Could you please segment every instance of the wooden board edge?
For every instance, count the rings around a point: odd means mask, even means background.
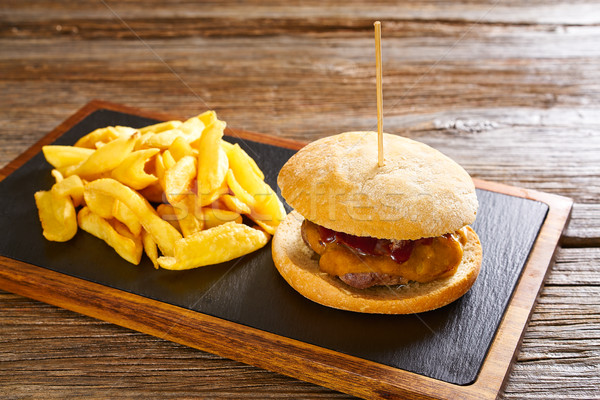
[[[97,110],[97,106],[94,102],[90,102],[74,113],[61,123],[49,133],[44,136],[22,153],[6,165],[0,170],[0,182],[34,156],[41,151],[42,147],[53,142],[72,127],[93,112]]]
[[[187,310],[79,279],[31,265],[0,257],[0,281],[3,289],[64,308],[182,344],[344,392],[366,398],[392,398],[409,395],[414,398],[495,398],[504,386],[544,280],[555,253],[556,247],[570,214],[572,201],[564,197],[482,180],[474,179],[477,188],[543,202],[549,205],[549,212],[508,306],[501,324],[476,381],[471,385],[459,386],[357,358],[232,323]],[[165,113],[149,111],[98,100],[94,100],[83,107],[6,166],[0,170],[0,181],[40,151],[43,145],[51,143],[77,123],[93,112],[102,109],[128,113],[158,120],[181,119]],[[144,303],[153,303],[152,310],[159,306],[172,307],[182,312],[166,311],[159,316],[147,315],[148,325],[134,320],[138,313],[134,306],[130,314],[111,313],[110,307],[104,307],[106,293],[129,302],[130,307]],[[210,341],[210,334],[222,333],[226,337],[233,324],[243,334],[257,340],[251,352],[238,351]],[[244,139],[292,149],[299,149],[307,143],[229,128],[226,134]],[[57,284],[64,277],[97,287],[91,290],[97,295],[90,304],[80,304],[75,297],[68,297],[73,280],[64,286]],[[202,340],[198,341],[186,330],[172,325],[166,332],[155,325],[161,321],[165,324],[173,323],[172,314],[207,325],[207,329],[198,331]],[[264,344],[279,343],[292,353],[273,350],[280,359],[262,358],[256,355]],[[47,282],[31,282],[36,275],[55,275]],[[38,291],[37,284],[43,285],[47,291]],[[7,267],[15,263],[19,264],[18,269]],[[353,371],[370,371],[361,375]],[[27,271],[35,276],[28,276]]]
[[[497,394],[488,398],[494,398],[503,391],[517,356],[528,324],[532,315],[544,282],[554,261],[560,239],[570,217],[573,203],[572,199],[557,195],[480,180],[475,180],[478,188],[537,201],[544,203],[549,207],[547,215],[521,274],[490,348],[477,379],[473,384],[464,388],[474,398],[483,398],[484,393]]]
[[[4,290],[134,330],[268,370],[327,387],[367,399],[396,398],[411,395],[421,399],[436,399],[430,393],[441,394],[451,399],[462,392],[453,390],[452,385],[437,380],[401,370],[246,326],[95,283],[4,257],[0,257],[0,287]]]

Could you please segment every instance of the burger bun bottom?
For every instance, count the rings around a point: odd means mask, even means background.
[[[463,258],[454,275],[425,283],[412,282],[406,285],[390,286],[377,286],[365,289],[357,289],[347,285],[338,278],[319,270],[317,254],[305,244],[301,237],[301,225],[304,219],[298,212],[292,211],[278,227],[272,242],[272,252],[275,265],[282,277],[298,292],[310,300],[329,307],[356,312],[383,314],[407,314],[418,313],[436,309],[451,303],[465,294],[475,282],[481,266],[482,250],[478,236],[471,228],[467,226],[468,238],[463,250]]]

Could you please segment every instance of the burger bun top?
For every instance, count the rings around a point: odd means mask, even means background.
[[[384,134],[384,166],[377,166],[377,132],[347,132],[317,140],[307,145],[298,152],[283,166],[277,180],[283,196],[289,204],[308,220],[330,229],[352,235],[401,240],[414,240],[425,237],[434,237],[455,231],[474,222],[478,204],[472,179],[462,167],[440,152],[422,143],[396,135]]]

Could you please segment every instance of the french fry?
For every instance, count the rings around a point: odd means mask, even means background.
[[[176,161],[169,150],[167,150],[162,153],[163,162],[165,169],[165,171],[173,167],[176,163]]]
[[[112,196],[104,194],[98,191],[89,190],[85,185],[84,187],[84,201],[87,207],[94,213],[105,219],[109,219],[113,217],[113,212],[115,200]]]
[[[265,246],[270,237],[265,231],[234,222],[227,223],[199,232],[189,237],[176,240],[174,248],[174,256],[163,256],[158,258],[159,265],[163,268],[173,270],[183,270],[225,262],[257,250]]]
[[[226,152],[229,158],[230,156],[230,152],[237,152],[236,156],[240,157],[245,158],[247,162],[258,177],[262,180],[264,180],[264,174],[258,166],[253,158],[248,155],[238,144],[232,144],[224,140],[221,143],[222,147]]]
[[[117,220],[124,224],[133,235],[137,237],[141,235],[142,227],[137,217],[125,204],[118,200],[115,200],[113,206],[112,212],[112,216]]]
[[[198,159],[198,170],[197,175],[198,193],[201,197],[201,206],[211,204],[204,201],[206,196],[216,191],[224,182],[228,168],[228,161],[226,153],[221,148],[221,140],[225,126],[224,122],[217,120],[205,130],[200,141],[200,145]]]
[[[180,230],[184,237],[190,236],[204,229],[205,225],[204,221],[200,212],[196,206],[196,196],[191,195],[185,197],[177,203],[176,203],[174,208],[178,218],[179,226]]]
[[[158,178],[154,175],[148,174],[145,170],[146,163],[161,150],[153,148],[152,149],[140,150],[130,153],[111,173],[111,177],[132,188],[138,190],[140,190],[158,181]]]
[[[229,193],[230,190],[225,180],[221,186],[211,193],[205,194],[198,194],[197,207],[204,207],[210,205],[216,201],[222,196]]]
[[[186,142],[191,143],[201,138],[204,126],[201,121],[197,120],[197,125],[192,128],[183,124],[177,128],[156,133],[146,133],[141,136],[136,147],[139,148],[151,148],[168,149],[178,137],[183,138]]]
[[[118,126],[108,126],[110,127],[100,128],[95,130],[77,141],[74,146],[83,148],[96,149],[101,145],[119,138],[126,138],[132,135],[136,132],[136,129],[128,127]]]
[[[249,217],[268,233],[273,234],[281,221],[285,219],[286,213],[283,205],[273,190],[269,186],[265,184],[265,193],[256,195],[257,202],[252,212]]]
[[[158,269],[159,267],[157,260],[158,260],[158,249],[156,244],[153,240],[150,234],[149,234],[144,230],[142,230],[142,242],[144,251],[148,257],[151,261],[155,269]]]
[[[128,237],[121,234],[106,220],[94,213],[87,207],[83,207],[79,212],[77,218],[80,227],[87,232],[103,240],[117,252],[124,259],[133,264],[138,265],[141,258],[141,254],[137,248],[135,241]]]
[[[58,183],[65,179],[64,178],[63,174],[57,169],[53,169],[51,172],[51,175],[55,178],[55,182]]]
[[[67,175],[78,175],[83,178],[92,179],[117,167],[132,151],[136,140],[136,135],[115,139],[98,149],[72,171]]]
[[[164,174],[165,176],[166,167],[164,163],[163,156],[164,155],[159,153],[155,157],[155,173],[158,179],[158,182],[164,192],[165,187]]]
[[[201,114],[196,117],[198,119],[203,123],[205,127],[209,126],[216,121],[217,121],[217,116],[215,112],[215,111],[210,110],[205,112]]]
[[[192,182],[196,176],[196,158],[190,156],[186,156],[181,159],[172,167],[166,170],[164,175],[165,185],[165,192],[168,202],[174,205],[180,202],[184,198],[192,193]]]
[[[231,169],[226,173],[226,180],[229,187],[233,193],[238,199],[244,203],[250,208],[254,207],[256,202],[253,196],[244,189],[237,180]]]
[[[159,184],[161,183],[157,182],[139,191],[139,193],[151,203],[160,203],[166,201],[166,197],[164,195],[164,188]]]
[[[54,145],[47,145],[42,147],[43,153],[47,162],[51,164],[55,168],[62,168],[79,164],[88,158],[96,150],[89,148],[83,148],[70,146]]]
[[[189,143],[193,142],[199,139],[202,133],[207,125],[204,124],[203,120],[198,116],[190,118],[180,125],[179,130],[188,136],[186,138]]]
[[[164,220],[174,227],[178,232],[182,232],[179,225],[179,219],[180,219],[178,210],[174,207],[171,204],[163,204],[158,205],[156,210],[159,216]]]
[[[69,240],[77,233],[77,223],[74,205],[68,196],[62,196],[58,194],[53,190],[48,191],[39,191],[34,194],[39,216],[42,225],[44,237],[50,241],[64,242]]]
[[[254,202],[250,216],[255,222],[269,233],[273,234],[276,228],[286,215],[283,205],[273,190],[257,174],[248,160],[249,156],[236,144],[232,147],[228,149],[228,154],[230,166],[234,178],[245,191],[254,198]],[[245,201],[245,194],[242,192],[238,195],[235,188],[230,184],[232,190],[240,200]]]
[[[181,121],[173,120],[159,123],[152,125],[147,126],[139,129],[139,131],[142,135],[148,133],[157,133],[178,128],[182,123]]]
[[[134,245],[133,253],[131,253],[133,260],[138,260],[137,265],[141,259],[144,250],[143,245],[141,233],[141,228],[138,235],[133,234],[128,228],[127,226],[116,219],[108,221],[118,234],[124,237],[128,238],[133,241]]]
[[[209,229],[232,221],[242,224],[242,218],[240,214],[232,211],[219,209],[217,208],[205,207],[201,210],[203,211],[202,218],[203,218],[205,227]]]
[[[208,111],[184,121],[168,121],[137,129],[115,126],[98,129],[78,140],[75,146],[43,146],[44,156],[53,167],[52,174],[56,181],[50,190],[36,193],[35,198],[45,238],[65,242],[76,234],[78,226],[103,240],[129,262],[138,265],[144,252],[155,267],[179,270],[224,262],[263,247],[286,212],[276,194],[264,181],[264,175],[253,159],[237,145],[222,140],[226,124],[218,119],[215,111]],[[254,220],[258,226],[245,226],[242,214]],[[78,214],[74,208],[83,206]],[[157,204],[155,209],[150,202]]]
[[[84,186],[83,182],[80,177],[76,175],[72,175],[67,178],[61,178],[59,181],[57,178],[57,182],[52,189],[60,196],[67,196],[71,197],[74,206],[77,207],[83,203],[83,196]],[[54,170],[57,174],[61,174],[56,170]]]
[[[182,237],[180,233],[172,226],[167,222],[160,218],[156,211],[152,207],[145,198],[138,193],[117,181],[109,178],[103,178],[91,182],[86,185],[84,192],[89,191],[112,197],[119,200],[136,214],[142,226],[152,237],[162,252],[167,256],[172,256],[174,253],[174,242]]]
[[[255,173],[252,167],[251,163],[249,163],[247,154],[236,144],[226,151],[229,161],[229,166],[233,173],[236,179],[247,192],[254,197],[258,194],[261,194],[265,192],[264,186],[267,186],[260,176]]]
[[[245,203],[235,196],[226,194],[220,197],[219,200],[224,204],[226,208],[239,214],[251,214],[251,208]]]
[[[179,161],[182,158],[186,156],[194,156],[194,150],[186,140],[179,136],[171,145],[168,150],[172,155],[175,161]]]
[[[104,219],[108,220],[114,218],[122,223],[136,236],[140,235],[142,227],[136,216],[126,205],[110,196],[101,193],[97,191],[88,190],[84,190],[84,196],[85,202],[90,211]]]

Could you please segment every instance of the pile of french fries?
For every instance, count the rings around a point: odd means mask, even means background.
[[[42,148],[45,158],[54,167],[52,174],[56,181],[50,190],[34,193],[45,239],[64,243],[74,237],[79,228],[103,240],[128,262],[138,265],[144,252],[156,267],[174,270],[182,270],[224,262],[252,252],[266,245],[277,226],[286,217],[283,205],[271,187],[264,182],[264,175],[252,158],[238,145],[222,140],[226,124],[218,119],[213,110],[184,121],[169,121],[137,129],[119,126],[100,128],[79,139],[74,146],[49,145]]]

